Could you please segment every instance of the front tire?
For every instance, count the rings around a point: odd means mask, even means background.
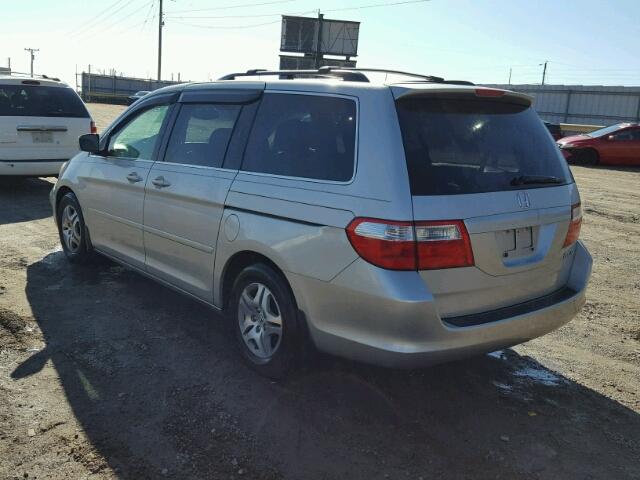
[[[599,162],[599,156],[597,151],[589,148],[583,150],[578,153],[578,160],[580,164],[588,166],[596,166]]]
[[[57,210],[57,219],[60,241],[64,252],[68,260],[73,263],[86,263],[93,255],[93,250],[88,239],[88,233],[80,205],[74,193],[70,192],[63,196],[58,205]]]
[[[227,312],[239,348],[243,358],[248,365],[262,375],[275,379],[284,379],[293,366],[295,359],[297,330],[296,307],[295,300],[285,279],[272,268],[264,264],[256,264],[243,269],[234,282]]]

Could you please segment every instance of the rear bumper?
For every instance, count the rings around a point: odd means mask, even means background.
[[[569,294],[559,295],[550,302],[532,303],[531,311],[515,310],[512,316],[499,316],[499,320],[459,327],[443,321],[438,314],[434,300],[423,282],[409,272],[381,271],[381,275],[373,276],[368,264],[354,263],[331,282],[319,282],[300,277],[290,279],[300,306],[306,315],[310,336],[319,350],[363,362],[394,367],[419,367],[492,351],[525,342],[557,329],[572,319],[584,305],[587,285],[591,274],[592,258],[582,243],[578,242],[575,247],[575,257],[566,287]]]
[[[0,176],[57,176],[63,163],[67,161],[67,159],[47,159],[45,160],[0,160]]]

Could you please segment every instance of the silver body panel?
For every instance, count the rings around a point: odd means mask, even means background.
[[[566,248],[562,247],[571,217],[571,205],[580,201],[575,184],[526,190],[530,202],[525,209],[518,204],[516,191],[460,195],[412,197],[394,98],[441,87],[426,85],[377,85],[321,80],[275,81],[261,82],[220,82],[188,85],[187,89],[263,88],[270,92],[339,96],[357,103],[357,140],[354,177],[346,182],[332,182],[215,168],[123,160],[107,160],[81,153],[68,164],[51,194],[54,205],[60,188],[73,189],[81,203],[94,246],[100,251],[220,310],[225,303],[224,278],[231,260],[248,252],[262,255],[278,267],[288,280],[313,342],[321,350],[349,358],[386,365],[419,366],[516,344],[554,330],[571,319],[583,304],[593,261],[581,242]],[[424,271],[393,271],[375,267],[360,258],[345,235],[345,228],[356,216],[406,221],[462,219],[470,235],[475,261],[472,267]],[[554,304],[487,323],[462,328],[449,325],[446,318],[485,313],[536,299],[566,288],[572,289],[571,295]],[[521,235],[523,228],[532,238],[526,249],[509,249],[510,234]],[[132,186],[122,182],[133,169],[146,179]],[[171,185],[159,189],[151,182],[162,175]],[[453,91],[474,87],[450,86]]]

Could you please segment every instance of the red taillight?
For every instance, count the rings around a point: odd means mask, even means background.
[[[92,119],[90,122],[90,133],[94,134],[98,133],[96,125],[94,121]]]
[[[500,97],[504,95],[506,91],[502,90],[489,88],[476,88],[475,91],[476,96],[483,97]]]
[[[578,240],[580,232],[582,219],[582,210],[581,203],[577,203],[572,205],[571,212],[571,220],[566,237],[563,248],[569,246],[573,244]]]
[[[416,222],[415,227],[418,257],[418,270],[439,269],[472,266],[474,261],[470,238],[463,221],[450,221]]]
[[[382,268],[397,270],[420,270],[473,266],[473,256],[469,236],[463,222],[459,220],[426,222],[391,221],[367,218],[356,218],[346,228],[347,235],[356,252],[366,261]]]
[[[395,270],[416,270],[416,248],[414,238],[413,222],[399,221],[397,222],[366,218],[356,218],[346,228],[347,235],[356,252],[365,260],[379,267]]]

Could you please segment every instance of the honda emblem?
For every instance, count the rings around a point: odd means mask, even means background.
[[[517,198],[518,204],[521,209],[528,209],[531,207],[530,198],[527,192],[518,192],[517,194]]]

